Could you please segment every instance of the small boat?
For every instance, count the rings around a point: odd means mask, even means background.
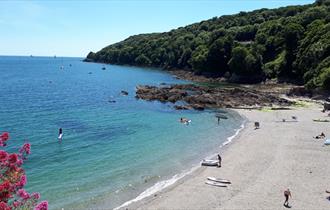
[[[330,145],[330,139],[326,139],[324,142],[324,145]]]
[[[219,187],[227,187],[227,185],[215,182],[211,181],[206,181],[205,184],[206,184]]]
[[[202,166],[218,166],[219,161],[217,160],[203,160],[201,163]]]
[[[227,184],[231,184],[231,182],[229,180],[223,179],[212,177],[207,177],[208,180],[221,183]]]

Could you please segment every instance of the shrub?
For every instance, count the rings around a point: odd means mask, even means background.
[[[9,153],[4,150],[0,150],[0,209],[3,210],[24,209],[48,210],[48,202],[44,201],[39,204],[37,204],[40,197],[40,193],[32,193],[30,194],[23,189],[23,188],[27,182],[25,172],[21,166],[26,159],[29,154],[31,150],[31,146],[29,143],[25,143],[19,150],[19,153]],[[0,136],[0,147],[5,147],[9,138],[9,132],[3,132]]]

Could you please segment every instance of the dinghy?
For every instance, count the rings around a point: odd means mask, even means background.
[[[217,160],[203,160],[201,164],[203,166],[218,166],[219,161]]]

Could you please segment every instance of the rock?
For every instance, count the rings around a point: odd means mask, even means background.
[[[193,109],[201,111],[205,109],[203,105],[197,104],[193,104],[191,105]]]
[[[324,103],[323,105],[324,107],[325,112],[326,110],[330,110],[330,103]]]
[[[176,105],[173,107],[177,110],[188,110],[192,108],[192,107],[184,105]]]
[[[310,97],[312,96],[312,92],[308,90],[307,90],[303,87],[295,87],[291,89],[290,90],[288,94],[290,96],[306,96]]]
[[[164,87],[148,86],[136,86],[136,98],[146,100],[157,100],[163,102],[170,102],[174,103],[178,101],[185,101],[188,105],[190,109],[193,108],[199,110],[203,110],[205,107],[210,108],[221,108],[225,107],[229,108],[242,107],[251,107],[270,106],[275,105],[286,106],[291,104],[291,102],[270,93],[265,93],[257,90],[246,88],[213,88],[202,86],[197,86],[193,84],[178,84]],[[188,107],[175,106],[176,109],[184,109]]]

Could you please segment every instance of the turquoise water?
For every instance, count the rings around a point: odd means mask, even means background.
[[[32,153],[24,166],[28,177],[27,191],[37,191],[41,193],[42,198],[49,201],[51,209],[70,208],[83,208],[97,206],[106,203],[107,208],[113,208],[135,197],[156,183],[188,170],[198,164],[200,160],[219,150],[219,146],[241,126],[242,118],[234,112],[226,111],[229,119],[221,121],[219,126],[213,111],[175,111],[172,104],[155,102],[148,102],[135,99],[135,87],[139,84],[159,85],[161,83],[185,83],[159,70],[125,66],[105,65],[106,70],[102,70],[103,64],[88,63],[82,62],[80,58],[24,57],[10,57],[0,56],[1,85],[0,92],[0,131],[9,131],[11,135],[9,149],[14,152],[27,139],[32,145]],[[178,122],[179,117],[187,117],[193,121],[188,127]],[[57,141],[58,128],[63,127],[64,138],[61,143]],[[121,90],[129,91],[129,96],[121,96]]]

